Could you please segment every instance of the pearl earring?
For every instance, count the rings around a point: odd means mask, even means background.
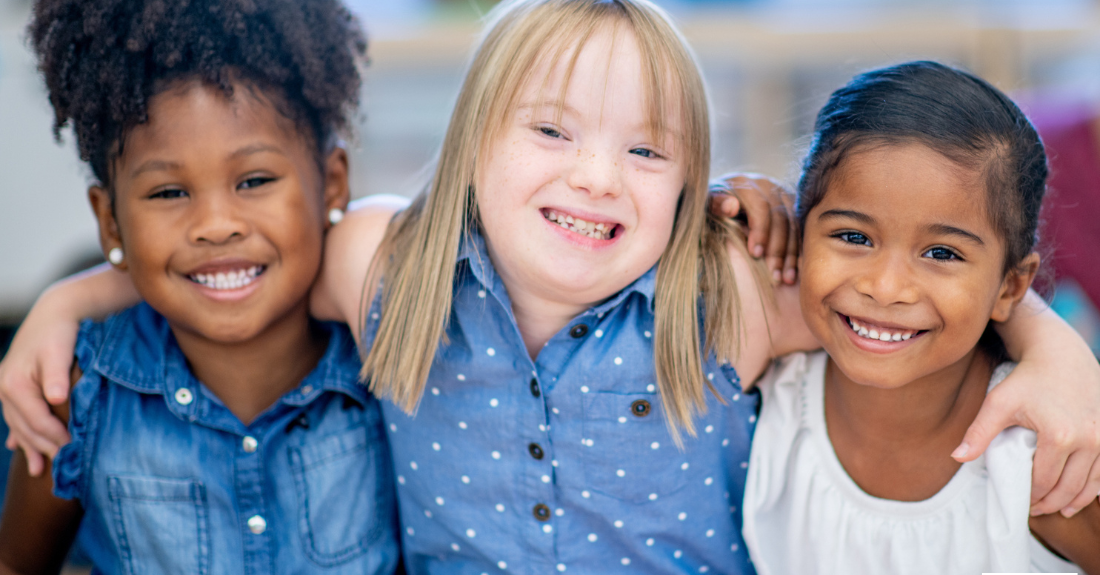
[[[332,208],[328,213],[328,219],[331,225],[335,225],[339,223],[344,217],[344,211],[338,208]]]
[[[119,265],[123,262],[124,258],[124,254],[122,249],[118,247],[114,247],[109,250],[108,255],[108,259],[111,264],[115,265]]]

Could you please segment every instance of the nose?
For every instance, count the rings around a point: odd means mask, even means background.
[[[621,174],[623,167],[623,162],[612,153],[594,148],[581,148],[576,151],[576,157],[567,178],[567,183],[571,188],[587,193],[590,197],[595,198],[606,196],[618,196],[622,189]]]
[[[197,244],[220,245],[232,242],[247,236],[250,228],[243,209],[231,194],[216,192],[195,194],[189,235],[192,242]]]
[[[868,259],[865,270],[860,275],[856,283],[856,289],[862,294],[872,299],[878,304],[884,306],[895,304],[903,304],[914,303],[919,299],[919,289],[915,281],[915,275],[908,259],[904,254],[888,252],[884,250],[878,257]]]

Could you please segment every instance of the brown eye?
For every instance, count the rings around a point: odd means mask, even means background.
[[[239,189],[249,189],[258,187],[270,182],[274,181],[274,178],[260,177],[252,177],[241,182],[238,186]]]
[[[935,247],[926,251],[923,255],[939,261],[947,261],[957,259],[962,259],[953,251],[944,247]]]
[[[180,189],[173,188],[157,191],[149,196],[150,199],[175,199],[187,197],[187,193]]]

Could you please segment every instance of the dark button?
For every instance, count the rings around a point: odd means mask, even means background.
[[[650,403],[646,400],[636,400],[631,405],[631,410],[632,414],[638,417],[644,417],[650,414],[651,408]]]
[[[530,382],[530,391],[532,395],[536,398],[540,397],[541,393],[538,382],[536,378],[532,378]]]
[[[529,452],[531,456],[537,460],[543,459],[544,455],[543,449],[536,443],[530,443],[528,447]]]
[[[292,431],[295,427],[300,427],[306,430],[309,430],[311,425],[309,417],[306,413],[301,413],[297,418],[293,420],[287,425],[286,430],[288,432]]]
[[[551,516],[551,512],[548,506],[540,503],[534,506],[533,510],[533,514],[537,520],[545,522],[549,520]]]
[[[578,324],[573,327],[570,331],[570,335],[574,338],[579,338],[584,337],[588,333],[588,329],[587,325],[583,324]]]

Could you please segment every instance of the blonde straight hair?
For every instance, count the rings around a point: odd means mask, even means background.
[[[682,135],[678,144],[686,164],[686,177],[669,244],[659,260],[656,284],[654,350],[656,374],[669,429],[676,443],[681,444],[680,427],[695,436],[694,415],[706,410],[705,389],[715,390],[703,374],[701,354],[716,353],[721,361],[739,347],[741,335],[740,303],[727,245],[746,251],[735,223],[708,215],[707,198],[710,151],[710,125],[705,86],[692,52],[665,13],[646,0],[511,0],[496,7],[467,72],[428,187],[390,225],[369,272],[360,316],[364,323],[371,291],[382,278],[382,315],[376,337],[364,361],[362,376],[376,395],[390,399],[411,414],[417,407],[451,312],[456,261],[462,239],[477,222],[476,180],[479,155],[490,147],[517,109],[519,93],[542,63],[549,62],[550,70],[567,57],[566,85],[582,47],[594,32],[626,26],[633,33],[642,56],[650,130],[655,137],[666,132],[666,113],[679,112]],[[700,292],[705,313],[705,346],[701,343],[698,317]],[[766,285],[759,270],[754,281]],[[565,85],[558,101],[564,101]]]

